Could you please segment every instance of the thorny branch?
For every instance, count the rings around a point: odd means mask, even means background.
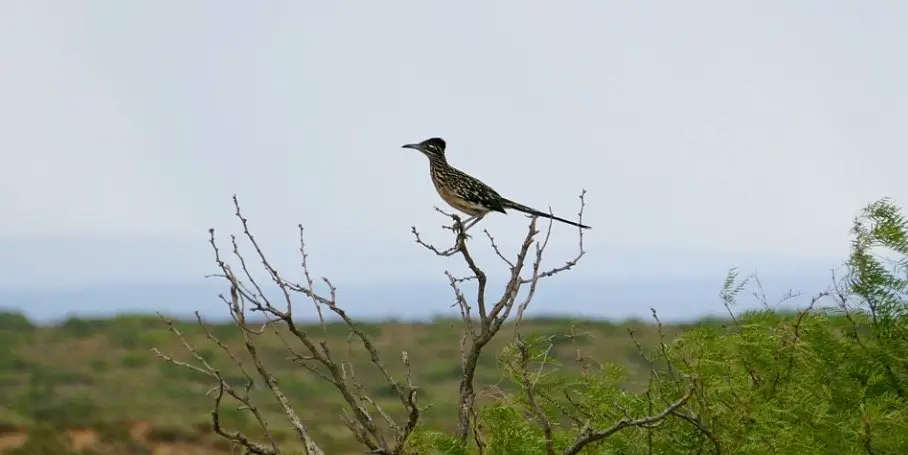
[[[251,401],[249,393],[254,384],[254,379],[242,362],[233,354],[228,347],[214,337],[201,320],[200,315],[196,312],[196,320],[205,332],[208,339],[216,343],[236,364],[242,372],[247,381],[241,389],[237,389],[228,382],[219,370],[206,361],[186,339],[181,331],[176,328],[173,321],[165,319],[159,314],[169,328],[181,341],[185,349],[198,361],[199,365],[195,365],[177,360],[171,356],[164,355],[157,348],[153,348],[153,352],[159,357],[178,366],[191,369],[215,379],[218,384],[207,393],[216,392],[214,405],[211,411],[213,429],[215,433],[233,443],[244,447],[248,453],[267,455],[277,454],[281,453],[276,440],[259,410]],[[228,431],[223,428],[220,419],[220,410],[225,393],[233,398],[245,409],[252,413],[256,421],[265,433],[269,441],[268,447],[252,441],[238,431]],[[315,444],[310,445],[311,440],[305,427],[301,423],[297,431],[302,434],[301,439],[307,447],[309,455],[324,455]]]
[[[465,278],[457,279],[449,272],[445,272],[453,291],[465,325],[461,337],[461,356],[462,374],[460,384],[458,415],[456,434],[458,440],[465,442],[474,428],[475,417],[474,406],[476,395],[474,388],[474,379],[479,357],[484,347],[498,332],[516,304],[518,309],[515,333],[526,309],[534,296],[539,280],[568,270],[575,266],[584,255],[583,240],[583,230],[578,228],[578,254],[562,265],[545,271],[541,269],[543,253],[551,235],[552,221],[550,221],[543,241],[535,240],[537,235],[537,217],[532,215],[527,232],[514,260],[507,259],[501,252],[492,235],[484,231],[497,257],[510,268],[510,275],[501,296],[491,303],[487,299],[487,275],[477,264],[466,243],[467,237],[460,217],[435,209],[453,219],[453,224],[446,228],[455,232],[455,241],[452,247],[442,250],[422,240],[416,228],[412,227],[416,242],[439,256],[450,257],[459,254],[472,274]],[[479,315],[478,330],[473,320],[472,306],[458,285],[462,280],[474,280],[478,283],[474,301]],[[529,276],[522,276],[530,249],[535,244],[535,253]],[[579,195],[581,206],[577,216],[582,224],[586,190]],[[524,285],[529,285],[529,289],[521,302],[517,304],[520,288]],[[477,444],[482,451],[482,444],[477,436]]]
[[[607,429],[600,430],[596,430],[588,424],[581,430],[581,434],[573,444],[563,451],[563,455],[576,455],[588,445],[606,438],[614,434],[623,429],[631,427],[643,427],[660,422],[672,414],[689,400],[695,388],[691,386],[679,399],[669,405],[660,413],[636,419],[626,417],[620,420]]]
[[[351,414],[343,415],[344,423],[358,441],[375,454],[395,455],[404,453],[407,439],[417,424],[422,410],[417,403],[417,390],[411,379],[409,358],[406,352],[401,352],[404,371],[403,384],[394,378],[384,364],[371,340],[337,303],[335,286],[326,278],[321,278],[328,288],[327,295],[316,293],[309,269],[302,226],[299,226],[301,265],[305,284],[295,283],[286,279],[271,265],[248,226],[247,220],[242,214],[238,200],[234,195],[235,215],[241,222],[245,237],[253,246],[258,259],[273,283],[279,288],[282,304],[280,308],[266,295],[261,284],[253,277],[246,259],[240,251],[235,236],[231,236],[232,253],[238,261],[243,278],[238,278],[232,266],[225,261],[216,243],[214,229],[209,229],[209,239],[220,273],[216,275],[229,283],[230,296],[220,298],[227,304],[232,318],[241,333],[256,373],[263,381],[295,430],[308,455],[324,455],[259,355],[254,337],[262,335],[269,326],[277,334],[296,363],[334,386],[342,396]],[[255,454],[280,454],[281,450],[249,395],[254,383],[253,374],[226,345],[212,335],[196,313],[197,319],[209,339],[220,347],[239,368],[247,379],[246,385],[239,390],[228,382],[218,370],[205,361],[172,322],[166,321],[172,330],[181,340],[186,350],[199,362],[201,366],[178,361],[157,351],[158,356],[177,365],[192,369],[215,379],[215,405],[211,412],[215,431],[221,436]],[[350,364],[333,357],[327,338],[316,340],[293,320],[293,297],[300,294],[312,302],[318,314],[323,332],[328,333],[321,307],[326,307],[344,322],[354,338],[358,339],[369,355],[371,363],[392,388],[406,412],[406,421],[402,423],[396,421],[363,392]],[[269,440],[268,445],[258,443],[237,432],[229,432],[221,427],[219,411],[224,394],[233,398],[254,415]],[[249,311],[265,313],[267,322],[258,330],[249,327],[246,320],[247,306]],[[376,424],[373,411],[383,418],[391,430],[393,438],[389,442],[384,431]],[[286,340],[274,326],[283,323],[295,341]]]

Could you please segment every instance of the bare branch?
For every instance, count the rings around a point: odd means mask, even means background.
[[[337,303],[337,288],[326,278],[321,278],[328,288],[327,295],[317,293],[310,273],[302,226],[299,226],[299,250],[305,284],[287,281],[269,261],[249,227],[248,220],[243,216],[238,200],[234,195],[235,215],[240,220],[245,238],[253,246],[259,261],[279,290],[284,302],[280,309],[271,301],[251,272],[248,262],[240,250],[236,236],[231,236],[232,253],[238,261],[246,282],[236,276],[231,267],[221,256],[212,228],[209,232],[209,239],[220,273],[214,276],[228,281],[230,297],[221,296],[242,336],[256,375],[262,380],[305,446],[308,455],[320,455],[324,453],[309,435],[307,429],[261,358],[254,337],[265,334],[269,324],[287,350],[292,360],[337,389],[350,411],[344,421],[356,439],[375,454],[397,455],[403,453],[408,437],[417,424],[421,411],[417,404],[417,389],[412,381],[408,356],[403,355],[405,382],[401,384],[395,380],[383,363],[376,348],[366,334]],[[208,364],[170,323],[171,329],[184,341],[184,347],[198,359],[201,366],[182,363],[158,353],[164,359],[195,370],[217,380],[217,398],[212,414],[213,423],[219,435],[246,448],[249,453],[264,454],[279,454],[280,450],[266,423],[248,396],[254,383],[253,374],[226,345],[214,337],[196,314],[200,325],[210,340],[219,346],[247,378],[247,385],[240,391],[227,382],[218,370]],[[368,352],[371,363],[396,392],[407,413],[407,420],[402,424],[395,422],[385,410],[363,392],[349,364],[334,359],[327,338],[327,328],[321,306],[326,307],[345,323],[351,334]],[[232,397],[253,413],[268,437],[270,447],[253,442],[237,432],[222,430],[218,409],[224,395]],[[317,343],[293,320],[294,294],[300,294],[313,302],[325,338]],[[393,442],[389,442],[365,406],[369,405],[387,421],[393,433]],[[246,319],[247,310],[265,314],[265,322],[258,331],[248,326]],[[277,324],[285,325],[294,343],[283,336],[277,328]]]
[[[459,243],[462,256],[478,280],[477,301],[480,313],[480,330],[478,335],[472,330],[470,321],[471,315],[466,312],[464,319],[466,326],[463,336],[461,349],[462,355],[462,374],[460,386],[458,421],[456,435],[459,440],[466,441],[470,433],[471,424],[474,420],[474,412],[475,392],[473,383],[479,356],[483,348],[497,333],[514,303],[519,287],[520,272],[528,249],[536,232],[535,227],[536,217],[532,218],[526,238],[518,256],[511,278],[506,285],[506,292],[493,307],[491,313],[487,313],[485,303],[486,276],[479,268],[467,250],[465,242]],[[508,309],[502,317],[497,316],[504,308]]]
[[[213,429],[217,434],[234,443],[243,446],[250,453],[266,455],[279,454],[280,452],[277,442],[258,409],[252,402],[249,396],[252,380],[248,372],[232,353],[229,354],[231,358],[246,376],[250,384],[241,391],[236,390],[222,375],[219,370],[208,363],[188,341],[180,330],[176,328],[173,322],[158,314],[172,332],[178,337],[186,350],[200,363],[202,367],[175,360],[173,357],[162,354],[157,348],[152,348],[157,356],[175,365],[189,368],[217,380],[215,403],[211,411]],[[229,395],[252,413],[269,440],[270,448],[259,443],[252,441],[237,431],[229,432],[222,427],[219,414],[224,392]],[[212,336],[199,317],[198,321],[210,339],[223,346],[221,342]],[[309,452],[313,455],[323,455],[322,452]]]
[[[544,278],[569,270],[574,267],[585,254],[583,243],[583,229],[578,227],[578,253],[575,257],[568,261],[566,261],[564,265],[554,268],[542,273],[535,279]],[[586,190],[584,189],[579,197],[581,203],[581,207],[578,213],[578,223],[582,223],[583,216],[583,212],[585,208],[585,198]],[[537,245],[537,259],[541,260],[542,251],[548,243],[550,232],[550,230],[541,249]]]
[[[483,231],[489,239],[491,246],[498,257],[506,264],[511,268],[514,269],[514,264],[503,255],[500,250],[498,246],[495,242],[494,237],[490,234],[488,230],[484,229]]]
[[[695,389],[691,386],[682,397],[668,406],[660,413],[637,419],[623,418],[610,427],[603,430],[594,430],[591,426],[586,425],[581,432],[581,434],[573,444],[563,451],[563,455],[574,455],[580,453],[581,450],[590,444],[606,438],[626,428],[633,427],[644,427],[661,421],[673,413],[687,402]]]
[[[337,302],[338,289],[326,278],[320,278],[329,290],[322,292],[315,290],[315,280],[310,272],[302,225],[298,225],[300,262],[304,282],[298,283],[288,280],[270,263],[242,212],[238,199],[234,194],[235,215],[242,226],[242,236],[254,249],[256,258],[280,293],[274,302],[265,292],[266,280],[257,280],[251,270],[251,263],[241,252],[237,236],[230,236],[231,253],[238,263],[236,270],[221,256],[213,228],[209,232],[209,240],[219,272],[213,276],[225,280],[229,286],[229,297],[220,296],[242,336],[251,367],[247,367],[229,347],[213,336],[197,314],[197,320],[208,338],[237,366],[247,380],[243,387],[229,384],[217,369],[208,364],[170,322],[170,327],[183,341],[185,347],[200,363],[196,365],[177,361],[156,351],[163,359],[204,374],[216,382],[212,421],[218,434],[255,454],[279,454],[280,450],[264,419],[248,396],[257,379],[261,380],[305,445],[308,455],[323,454],[260,356],[255,337],[272,333],[280,339],[291,360],[334,387],[342,397],[346,407],[342,420],[356,439],[373,454],[400,455],[405,451],[408,438],[418,423],[422,409],[418,406],[417,387],[413,384],[409,357],[405,351],[401,354],[404,372],[403,382],[396,380],[385,365],[370,338]],[[510,269],[511,273],[500,297],[494,301],[487,300],[487,276],[468,247],[466,229],[459,217],[436,209],[454,222],[443,228],[454,232],[454,246],[443,250],[423,241],[414,226],[412,231],[418,244],[442,257],[460,256],[470,271],[468,276],[457,277],[445,271],[464,322],[461,338],[461,376],[456,437],[463,442],[472,434],[481,453],[484,449],[480,429],[472,424],[476,421],[474,379],[481,351],[497,333],[517,304],[517,326],[534,295],[540,279],[571,269],[584,254],[582,230],[579,235],[579,253],[563,265],[542,271],[542,257],[551,237],[552,225],[550,220],[544,240],[536,241],[538,217],[532,216],[527,232],[514,260],[505,256],[489,232],[485,231],[494,252]],[[329,343],[324,312],[325,308],[339,318],[350,332],[347,344],[348,352],[354,342],[368,353],[370,365],[393,389],[406,413],[405,421],[397,422],[386,407],[367,395],[350,363],[336,357]],[[268,445],[254,442],[238,432],[223,429],[219,411],[224,396],[232,398],[253,415],[266,434]],[[317,340],[294,321],[294,299],[301,296],[311,300],[325,338]],[[541,369],[534,379],[527,370],[524,385],[538,417],[544,420],[550,453],[554,453],[551,424],[536,401],[535,388],[541,374]],[[259,327],[251,327],[246,320],[246,310],[263,313],[266,321]],[[469,299],[459,287],[462,282],[475,280],[477,284],[475,299]],[[535,243],[535,255],[530,275],[522,276],[530,249]],[[529,284],[529,292],[518,305],[518,295],[523,284]],[[386,422],[389,430],[380,428],[373,413]],[[582,220],[585,189],[581,195],[580,219]],[[478,312],[479,322],[474,321],[473,308]],[[277,326],[285,326],[287,331],[282,333]]]
[[[483,349],[498,332],[516,304],[520,289],[523,284],[530,284],[530,290],[518,307],[518,323],[535,294],[535,290],[539,280],[573,268],[584,254],[582,234],[580,230],[579,253],[564,265],[541,273],[542,256],[550,238],[552,225],[551,220],[544,241],[536,242],[535,257],[531,275],[525,279],[522,275],[530,249],[538,232],[536,227],[537,217],[532,216],[523,242],[514,260],[508,259],[501,251],[494,238],[488,231],[484,231],[496,256],[509,266],[511,273],[501,296],[493,303],[487,301],[487,275],[477,263],[466,242],[468,237],[459,218],[435,208],[441,213],[451,218],[453,222],[450,226],[442,226],[455,234],[455,245],[447,250],[441,250],[421,240],[415,227],[411,228],[417,243],[440,256],[460,256],[473,275],[458,279],[449,273],[445,273],[454,292],[464,325],[461,341],[461,356],[462,372],[460,386],[456,438],[465,443],[472,429],[478,445],[482,449],[480,439],[476,434],[477,429],[471,424],[474,420],[474,404],[476,397],[473,383],[479,357]],[[475,303],[479,318],[478,329],[473,321],[472,306],[457,284],[466,280],[475,280],[477,284]],[[581,206],[579,215],[582,219],[585,189],[580,196]]]
[[[449,248],[444,250],[440,250],[436,247],[423,241],[415,227],[416,226],[412,226],[411,231],[416,238],[416,242],[431,251],[440,256],[450,256],[454,255],[457,251],[458,247],[456,244]]]

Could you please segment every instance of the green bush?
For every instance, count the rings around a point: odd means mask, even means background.
[[[110,366],[109,362],[103,358],[92,358],[90,361],[90,367],[93,373],[98,374],[103,373],[109,370]]]
[[[888,199],[869,205],[855,220],[847,277],[798,312],[748,311],[735,315],[732,321],[711,321],[689,326],[678,336],[644,348],[639,354],[652,373],[643,393],[628,392],[622,385],[628,380],[623,367],[609,363],[570,375],[547,355],[553,345],[551,337],[535,337],[510,344],[499,357],[503,372],[519,390],[479,410],[479,423],[487,454],[545,454],[550,442],[556,453],[564,453],[588,428],[602,430],[618,425],[616,431],[594,441],[577,454],[791,453],[808,454],[908,453],[908,287],[908,222]],[[466,449],[443,433],[420,430],[410,442],[417,453],[464,454]],[[732,270],[721,292],[731,310],[748,280],[739,282]],[[530,365],[534,403],[526,392],[523,365]],[[647,415],[660,417],[656,426],[626,424]],[[552,428],[549,443],[542,427],[547,420]]]
[[[48,423],[61,428],[86,426],[97,424],[101,419],[100,409],[93,399],[85,396],[63,397],[52,394],[43,394],[39,402],[33,398],[30,404],[30,410],[28,414],[38,421]]]
[[[103,331],[107,328],[109,321],[98,319],[88,319],[72,316],[63,321],[59,328],[63,334],[77,338],[85,338]]]
[[[32,368],[31,362],[24,356],[16,352],[8,351],[6,352],[0,352],[0,371],[19,372],[25,372]]]
[[[32,341],[35,335],[35,328],[27,318],[20,313],[6,312],[0,312],[0,371],[7,371],[11,370],[22,371],[27,368],[27,361],[22,358],[17,351],[20,346],[26,345]]]
[[[123,366],[130,369],[135,369],[142,368],[150,364],[153,359],[153,354],[144,352],[139,353],[130,353],[121,357],[120,361]]]
[[[430,365],[423,379],[427,382],[433,383],[453,381],[459,380],[462,374],[462,366],[458,363],[439,363],[434,365]]]
[[[159,316],[133,315],[121,315],[105,322],[105,328],[104,333],[113,345],[123,348],[130,349],[136,348],[149,349],[158,345],[166,338],[166,329],[161,328],[162,322]]]
[[[60,386],[87,386],[93,384],[95,379],[92,375],[79,371],[74,371],[61,368],[55,368],[50,366],[38,365],[31,365],[30,369],[31,377],[31,385],[36,386],[44,386],[52,388]]]
[[[20,334],[34,331],[35,327],[27,317],[22,312],[4,311],[0,311],[0,333],[6,334],[13,333]]]

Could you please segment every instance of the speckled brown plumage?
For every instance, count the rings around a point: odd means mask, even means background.
[[[511,209],[538,216],[549,218],[586,229],[590,227],[548,214],[505,198],[492,188],[483,182],[448,164],[445,155],[446,144],[443,139],[435,137],[416,144],[407,144],[402,147],[421,151],[429,159],[430,169],[430,177],[438,193],[443,200],[452,207],[470,216],[472,220],[468,227],[473,225],[490,212],[506,213],[506,209]]]

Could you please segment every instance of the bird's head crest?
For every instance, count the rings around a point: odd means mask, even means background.
[[[421,143],[422,145],[435,148],[443,152],[446,147],[446,142],[442,138],[438,137],[434,137],[427,139]]]
[[[433,137],[416,144],[407,144],[402,147],[406,148],[410,148],[418,150],[425,154],[428,158],[444,159],[446,143],[441,137]]]

